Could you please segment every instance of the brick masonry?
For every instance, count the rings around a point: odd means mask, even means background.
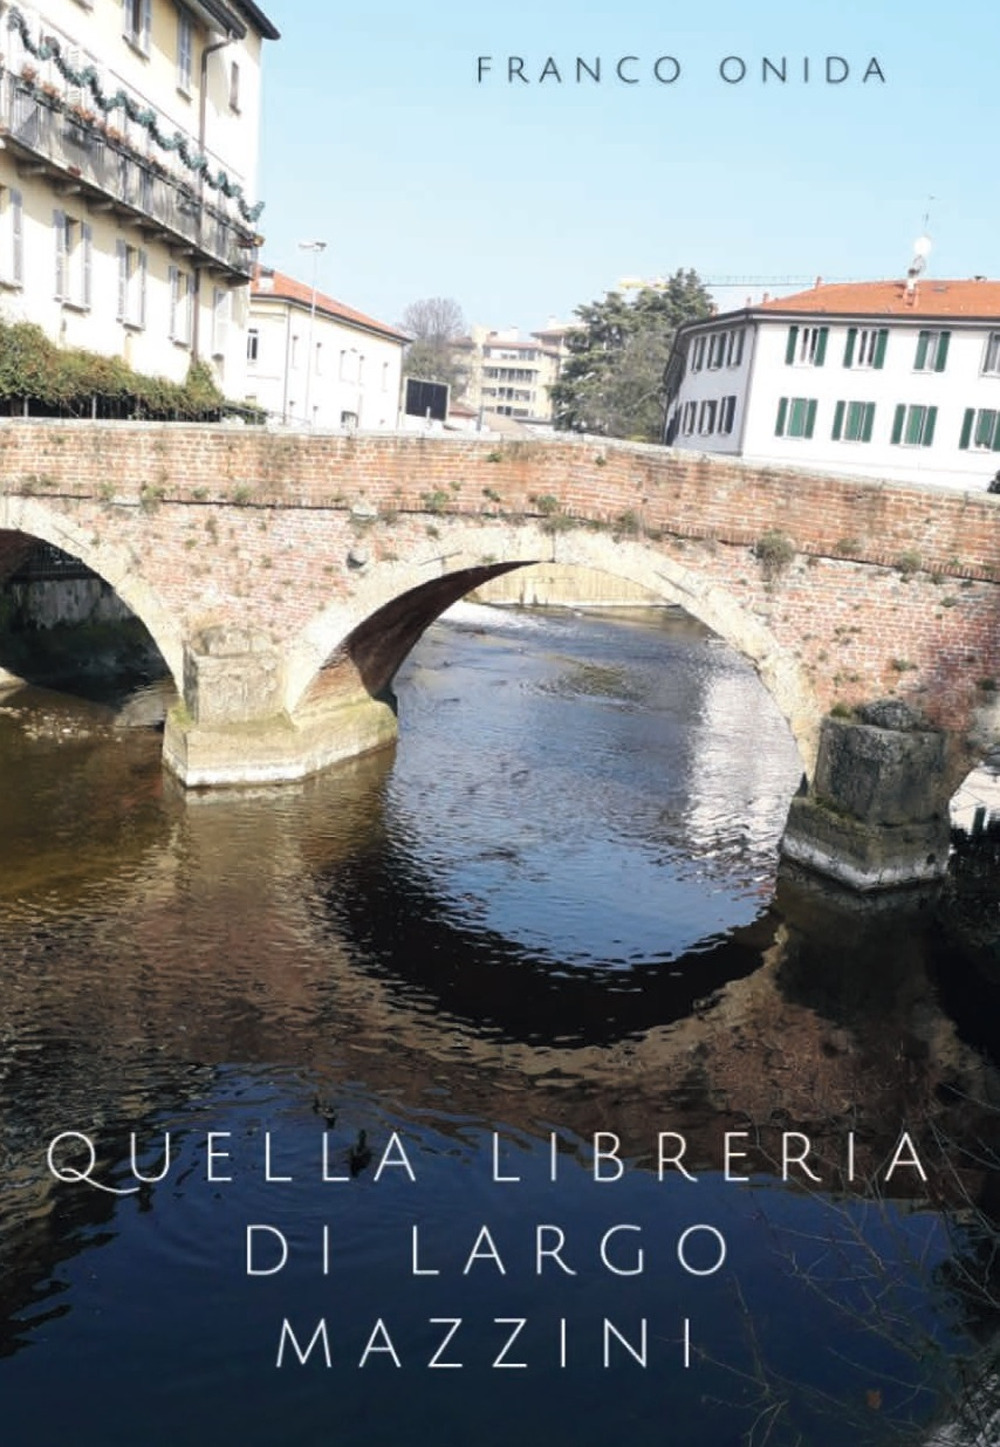
[[[240,624],[270,638],[287,665],[285,704],[291,710],[307,699],[319,672],[376,609],[461,569],[549,559],[599,566],[681,603],[750,657],[782,705],[809,763],[819,717],[833,708],[888,695],[905,697],[976,752],[992,741],[1000,664],[1000,497],[764,468],[648,446],[557,438],[502,443],[429,436],[282,435],[241,428],[158,424],[0,423],[0,572],[21,550],[12,532],[41,537],[74,554],[107,578],[146,623],[179,680],[185,641],[207,626]],[[426,623],[426,601],[414,610],[413,638]]]

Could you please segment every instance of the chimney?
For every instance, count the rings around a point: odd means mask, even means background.
[[[816,276],[814,283],[814,289],[819,289],[822,284],[822,276]]]

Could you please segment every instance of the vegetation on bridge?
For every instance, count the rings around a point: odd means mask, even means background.
[[[225,399],[206,364],[193,362],[184,383],[136,372],[121,359],[74,348],[60,348],[47,337],[39,326],[28,322],[0,323],[0,409],[8,414],[123,419],[214,421],[235,409]]]

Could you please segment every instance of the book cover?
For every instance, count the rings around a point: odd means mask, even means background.
[[[932,828],[948,849],[947,796],[993,741],[993,547],[987,496],[802,464],[799,487],[771,456],[726,472],[726,404],[661,445],[675,324],[750,326],[762,305],[825,284],[899,283],[987,277],[993,268],[989,25],[981,8],[736,6],[670,16],[638,3],[594,15],[569,6],[332,8],[314,3],[134,5],[92,0],[77,25],[106,20],[152,76],[161,45],[180,93],[211,63],[232,125],[256,100],[254,73],[230,59],[238,24],[263,37],[259,190],[245,197],[214,157],[185,152],[183,187],[149,165],[180,149],[166,129],[142,152],[153,191],[124,192],[138,154],[88,107],[127,109],[86,78],[85,53],[46,50],[46,15],[5,6],[0,241],[4,326],[29,320],[30,235],[53,254],[64,350],[103,287],[139,366],[159,283],[173,356],[206,344],[222,381],[236,344],[263,383],[269,324],[239,310],[253,267],[179,206],[217,206],[268,269],[271,302],[289,298],[283,400],[268,403],[249,380],[231,426],[167,421],[191,396],[137,391],[146,413],[65,416],[66,390],[35,420],[4,419],[0,528],[0,1318],[0,1436],[13,1447],[123,1442],[358,1447],[836,1446],[983,1447],[997,1438],[995,858],[988,772],[972,786],[948,875],[870,891],[778,863],[791,808],[824,810],[826,860],[857,836],[859,777],[905,777],[871,830]],[[365,381],[358,357],[317,351],[317,320],[348,308],[358,336],[397,339],[426,301],[446,303],[453,412],[387,428],[334,389]],[[142,618],[182,695],[157,733],[157,688],[108,698],[96,664],[147,667],[137,639],[110,643],[112,590]],[[984,421],[997,363],[986,316],[982,396],[948,398],[985,483],[997,431]],[[543,352],[562,366],[562,432],[522,394]],[[769,447],[813,441],[807,397],[784,400]],[[875,402],[845,394],[831,440],[862,443]],[[40,669],[35,650],[54,616],[75,629],[71,653]],[[676,285],[691,311],[625,345],[638,309],[662,316]],[[921,451],[934,429],[920,392],[893,441]],[[863,744],[843,743],[816,785],[820,714]],[[877,358],[842,322],[827,362]],[[42,90],[60,55],[85,103]],[[30,199],[42,173],[58,199],[44,235]],[[592,374],[565,338],[572,322],[592,328]],[[913,370],[940,376],[940,317]],[[332,699],[349,743],[331,769]],[[153,136],[141,94],[127,124]],[[196,773],[209,734],[214,775]]]

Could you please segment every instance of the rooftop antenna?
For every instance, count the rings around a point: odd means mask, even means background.
[[[912,297],[915,290],[917,280],[926,268],[927,258],[932,248],[932,243],[928,234],[930,210],[929,205],[935,198],[931,195],[928,199],[928,209],[924,212],[922,233],[913,244],[913,256],[907,274],[906,290],[908,297]]]

